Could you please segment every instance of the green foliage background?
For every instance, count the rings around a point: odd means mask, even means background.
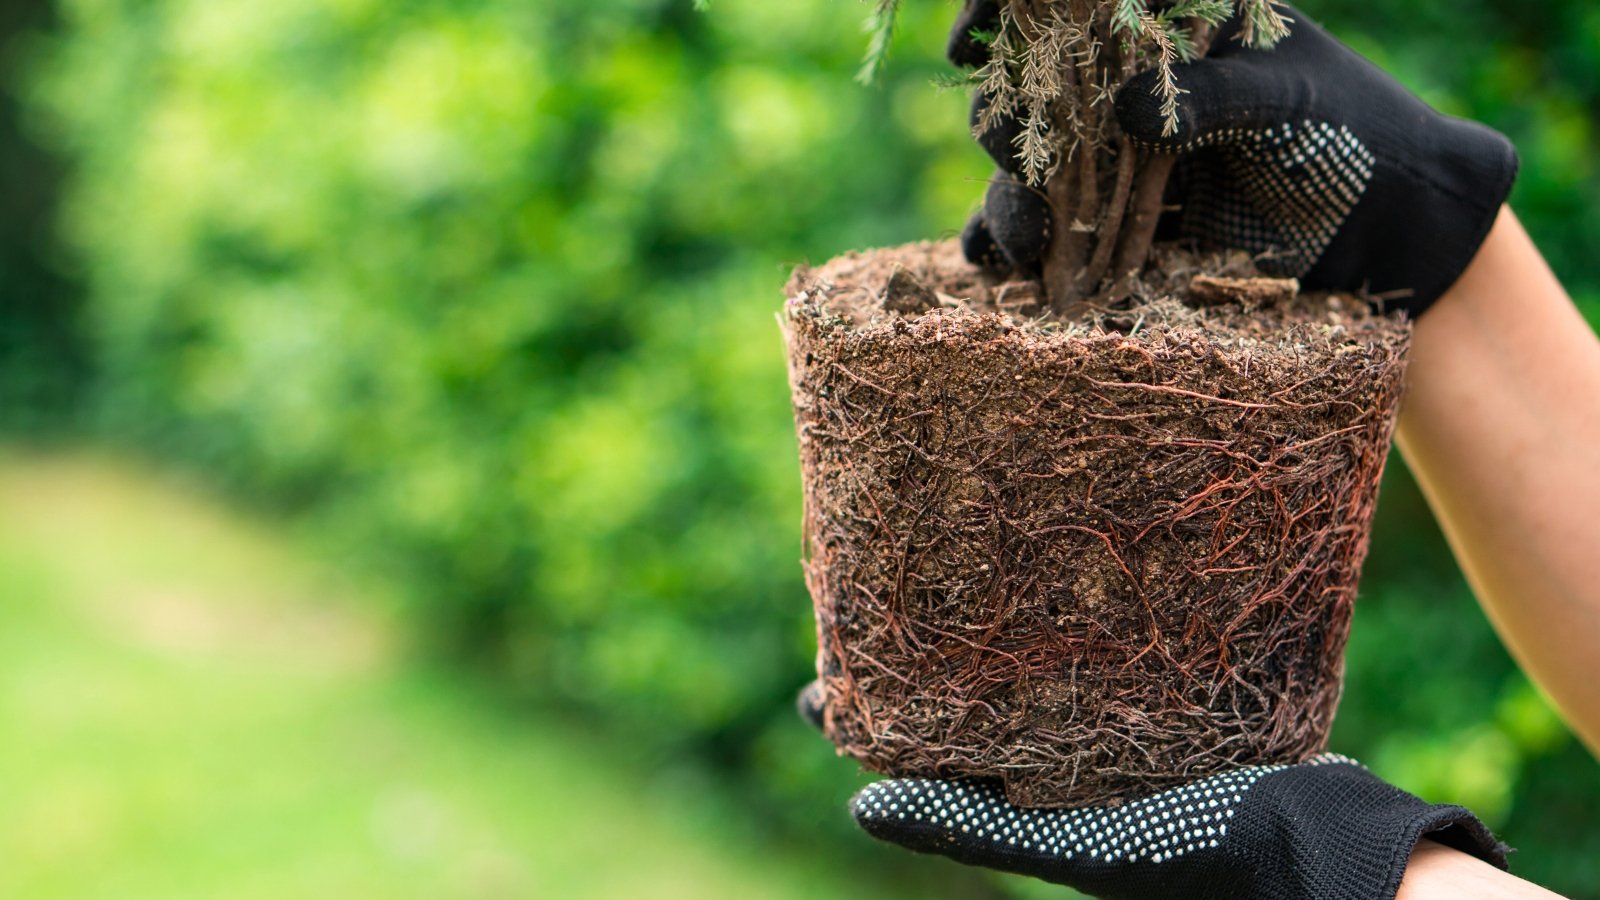
[[[8,277],[0,336],[51,333],[63,349],[42,355],[33,339],[0,340],[5,421],[35,429],[40,415],[175,460],[320,525],[332,551],[407,579],[416,634],[530,703],[572,711],[651,760],[695,765],[745,798],[752,821],[856,848],[841,803],[861,777],[793,719],[791,696],[807,678],[814,639],[798,564],[799,486],[775,312],[788,265],[852,248],[953,234],[975,202],[989,168],[964,131],[966,98],[934,89],[950,4],[908,4],[892,65],[876,88],[855,85],[865,6],[847,1],[721,0],[699,14],[688,0],[273,0],[58,0],[57,23],[10,45],[9,83],[29,135],[67,163],[57,248],[36,239],[27,262],[58,282],[25,290]],[[1506,657],[1470,596],[1412,483],[1398,470],[1388,484],[1355,634],[1335,746],[1427,797],[1471,804],[1520,848],[1515,870],[1574,896],[1600,896],[1600,771]],[[1308,10],[1442,108],[1489,122],[1515,138],[1526,165],[1514,202],[1591,317],[1600,309],[1600,176],[1594,142],[1600,118],[1600,8],[1585,2],[1310,0]],[[61,272],[77,279],[82,308],[59,283]]]

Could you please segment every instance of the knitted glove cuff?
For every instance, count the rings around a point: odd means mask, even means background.
[[[1290,864],[1261,874],[1263,882],[1255,886],[1254,896],[1284,898],[1388,898],[1396,895],[1412,854],[1421,838],[1428,837],[1506,870],[1508,850],[1471,811],[1456,805],[1430,804],[1379,779],[1356,762],[1333,757],[1325,764],[1292,767],[1263,778],[1253,789],[1248,811],[1262,814],[1240,816],[1240,848],[1271,846],[1291,848]]]
[[[1431,151],[1421,155],[1427,166],[1411,165],[1419,156],[1407,157],[1379,150],[1378,167],[1384,170],[1348,218],[1317,264],[1302,279],[1310,287],[1368,284],[1389,309],[1403,309],[1414,318],[1425,312],[1458,281],[1485,241],[1513,187],[1520,165],[1516,149],[1505,136],[1479,123],[1432,114],[1437,124],[1429,125]],[[1392,198],[1384,197],[1382,185],[1410,184],[1405,193],[1406,216],[1396,215]],[[1372,143],[1381,146],[1385,137],[1377,135]]]

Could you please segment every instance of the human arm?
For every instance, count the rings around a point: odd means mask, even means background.
[[[1600,680],[1595,674],[1600,648],[1600,459],[1600,344],[1509,209],[1505,210],[1465,274],[1415,326],[1407,395],[1400,418],[1398,441],[1482,606],[1518,662],[1546,692],[1592,751],[1600,751]]]
[[[1512,875],[1461,851],[1425,839],[1420,842],[1410,858],[1396,900],[1535,900],[1551,900],[1560,896]]]

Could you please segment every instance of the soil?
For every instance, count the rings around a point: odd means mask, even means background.
[[[1262,278],[1246,255],[1200,255],[1165,246],[1129,301],[1064,323],[1045,316],[1037,284],[999,282],[966,263],[953,241],[850,254],[792,278],[785,321],[805,489],[806,576],[816,609],[825,730],[842,751],[876,772],[898,776],[1002,778],[1013,803],[1053,808],[1115,802],[1235,766],[1302,761],[1324,748],[1339,694],[1352,604],[1401,391],[1410,326],[1398,319],[1373,316],[1359,297],[1299,294],[1293,282]]]

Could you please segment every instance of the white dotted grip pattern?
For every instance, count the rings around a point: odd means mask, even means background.
[[[1184,145],[1180,174],[1185,190],[1181,223],[1184,234],[1223,246],[1241,248],[1266,257],[1262,267],[1277,275],[1302,277],[1320,258],[1364,194],[1373,177],[1374,155],[1347,127],[1319,121],[1307,120],[1263,129],[1223,129]]]
[[[951,834],[964,835],[973,844],[991,843],[996,849],[1036,853],[1040,856],[1111,863],[1146,862],[1159,864],[1198,850],[1219,847],[1228,835],[1229,824],[1248,792],[1263,777],[1290,767],[1283,765],[1234,770],[1114,808],[1062,810],[1020,809],[1007,802],[998,783],[912,779],[882,781],[866,787],[855,799],[854,814],[863,821],[882,820],[909,826],[915,822]],[[1356,762],[1338,754],[1325,754],[1312,759],[1307,765],[1352,764]]]

